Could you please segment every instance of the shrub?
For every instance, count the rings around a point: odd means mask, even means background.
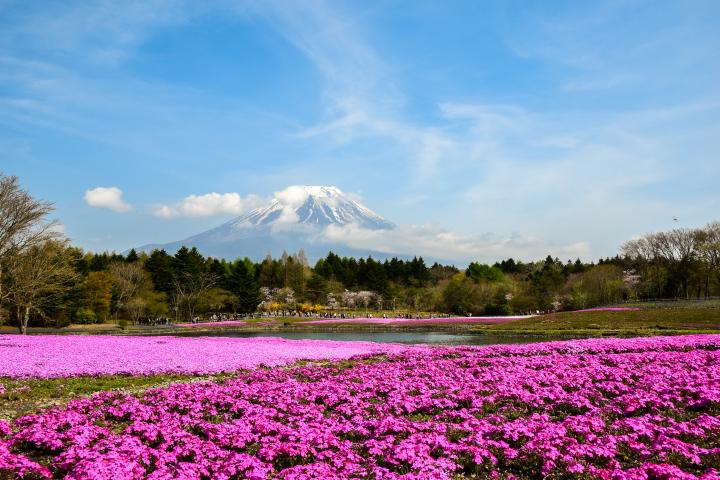
[[[92,309],[84,307],[80,307],[76,312],[73,319],[76,323],[83,324],[91,324],[97,322],[97,317],[95,313]]]

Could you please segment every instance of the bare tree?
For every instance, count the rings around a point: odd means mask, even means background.
[[[692,263],[697,254],[697,250],[699,238],[699,232],[695,229],[684,229],[674,229],[668,232],[663,232],[656,235],[657,247],[661,257],[665,261],[669,268],[679,279],[681,283],[683,292],[685,297],[689,298],[689,281],[692,271]]]
[[[13,176],[6,176],[0,173],[0,304],[7,300],[11,293],[6,289],[5,272],[8,263],[12,257],[20,254],[28,248],[42,243],[59,236],[59,233],[53,230],[55,223],[47,221],[47,215],[54,210],[51,203],[35,199],[26,191],[20,187],[17,177]]]
[[[147,310],[147,302],[140,296],[136,296],[131,298],[124,304],[123,308],[130,316],[133,322],[134,323],[138,323],[139,320]]]
[[[620,251],[629,258],[642,261],[650,265],[665,267],[673,276],[679,280],[684,296],[689,297],[689,283],[692,272],[692,264],[698,255],[698,249],[702,236],[699,230],[693,229],[680,228],[665,232],[653,233],[625,243]]]
[[[137,313],[137,307],[141,302],[135,301],[143,291],[150,287],[151,283],[150,277],[138,262],[131,263],[120,261],[115,261],[110,266],[110,272],[113,278],[113,282],[115,287],[116,297],[119,309],[123,309],[129,312],[134,318]]]
[[[709,224],[699,232],[699,238],[698,255],[705,264],[708,270],[716,275],[718,281],[720,284],[720,220]],[[709,290],[709,277],[706,280],[706,295]]]
[[[216,281],[214,276],[205,272],[197,274],[184,274],[175,280],[175,300],[176,308],[180,309],[184,309],[188,316],[188,319],[192,320],[205,294],[215,285]]]
[[[77,274],[72,263],[73,259],[64,242],[50,240],[43,243],[27,247],[19,254],[11,256],[7,264],[8,290],[11,302],[17,310],[18,315],[19,329],[22,334],[26,334],[30,315],[34,311],[43,315],[46,308],[57,303],[59,297],[65,292],[76,278]]]
[[[656,234],[647,234],[647,235],[625,242],[620,249],[622,255],[631,259],[648,262],[654,261],[658,255],[655,246],[654,238]]]

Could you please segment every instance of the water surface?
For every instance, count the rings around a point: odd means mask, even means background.
[[[295,340],[304,339],[345,341],[365,341],[387,343],[418,344],[461,345],[522,344],[567,339],[569,337],[541,337],[519,336],[496,336],[446,332],[261,332],[255,333],[224,331],[210,332],[184,333],[178,336],[205,336],[246,338],[263,337],[276,337]]]

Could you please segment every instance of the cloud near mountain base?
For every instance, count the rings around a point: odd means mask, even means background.
[[[263,199],[256,195],[250,194],[243,198],[242,196],[235,192],[227,193],[220,193],[212,192],[207,194],[197,195],[190,195],[173,205],[158,205],[153,210],[153,214],[159,217],[165,218],[186,217],[204,217],[222,214],[229,214],[238,215],[244,213],[257,207],[263,203]]]
[[[323,242],[341,244],[354,248],[390,254],[405,255],[410,254],[431,258],[464,262],[475,261],[493,262],[498,259],[511,257],[526,260],[534,260],[545,256],[549,253],[562,259],[568,258],[587,257],[590,250],[588,243],[582,242],[565,245],[553,245],[538,237],[524,237],[517,235],[504,237],[489,233],[481,235],[462,235],[429,226],[399,226],[393,229],[375,230],[367,229],[352,225],[330,225],[323,230],[318,239]]]

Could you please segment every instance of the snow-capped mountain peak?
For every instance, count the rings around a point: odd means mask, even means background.
[[[312,258],[322,258],[330,250],[343,254],[364,255],[370,253],[332,242],[324,233],[328,227],[356,226],[365,229],[376,230],[393,229],[394,225],[334,186],[291,186],[277,193],[267,204],[211,229],[176,242],[145,245],[139,249],[147,252],[155,248],[163,248],[173,253],[181,246],[194,246],[207,255],[233,259],[244,256],[259,259],[269,252],[278,255],[285,251],[297,251],[302,248]]]
[[[341,225],[355,224],[363,228],[376,229],[383,229],[394,228],[392,224],[357,201],[344,194],[339,188],[332,186],[291,186],[282,191],[277,193],[268,205],[258,208],[231,221],[229,225],[236,229],[269,226],[281,224],[296,224],[323,227],[331,225]]]

